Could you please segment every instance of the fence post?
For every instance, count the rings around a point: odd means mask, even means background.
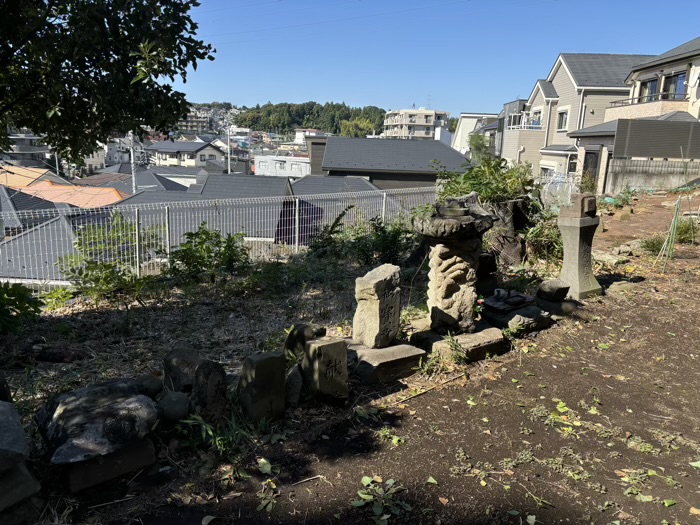
[[[139,279],[141,275],[140,260],[141,259],[140,254],[141,249],[140,248],[141,237],[140,224],[140,209],[136,207],[135,214],[135,226],[136,248],[136,275]]]
[[[383,192],[382,197],[382,208],[381,215],[382,223],[385,223],[386,210],[387,194],[386,192]]]
[[[295,249],[295,253],[299,253],[300,230],[299,232],[300,226],[300,203],[298,198],[295,198],[295,232],[294,237]]]
[[[166,253],[168,260],[168,264],[170,261],[171,248],[170,227],[170,213],[169,206],[166,206],[164,210],[165,214],[165,233],[166,249]]]

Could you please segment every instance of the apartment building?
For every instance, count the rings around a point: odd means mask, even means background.
[[[532,164],[535,172],[540,174],[557,173],[576,173],[578,156],[575,137],[569,136],[571,132],[587,127],[603,123],[607,107],[614,101],[629,94],[630,87],[624,82],[634,66],[654,58],[646,55],[596,54],[582,54],[564,53],[559,55],[546,79],[537,80],[530,96],[524,104],[510,104],[503,117],[502,156],[512,162],[528,162]]]
[[[460,113],[459,119],[457,125],[451,144],[452,148],[463,154],[469,153],[469,137],[475,131],[495,122],[498,118],[498,114],[486,113]]]
[[[32,167],[45,167],[50,161],[51,152],[49,147],[44,141],[43,137],[34,133],[29,128],[9,128],[9,137],[11,146],[9,150],[5,151],[0,151],[0,158],[4,163],[17,166]]]
[[[389,111],[385,115],[383,137],[391,139],[435,139],[437,128],[447,128],[448,124],[449,113],[421,108],[419,109],[408,109]]]

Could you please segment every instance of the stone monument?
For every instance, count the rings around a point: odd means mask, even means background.
[[[573,205],[561,208],[558,223],[562,236],[564,252],[564,258],[561,273],[559,279],[570,286],[568,297],[578,300],[601,294],[603,290],[593,274],[592,263],[592,243],[595,232],[600,222],[600,218],[596,216],[596,201],[594,196],[590,194],[572,194]]]
[[[363,276],[356,279],[356,287],[355,294],[358,305],[353,320],[353,339],[370,348],[381,348],[389,346],[397,336],[400,328],[401,299],[400,294],[400,267],[389,264],[384,264],[374,269]]]
[[[491,215],[478,204],[478,194],[474,192],[466,196],[454,199],[448,199],[446,203],[436,206],[436,210],[430,217],[413,217],[413,229],[426,237],[430,245],[428,304],[432,330],[442,334],[449,333],[474,332],[474,307],[477,297],[475,285],[483,234],[490,229],[497,218]]]

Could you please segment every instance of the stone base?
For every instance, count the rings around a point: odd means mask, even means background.
[[[529,305],[506,313],[498,312],[486,309],[483,313],[485,320],[499,328],[505,329],[506,328],[515,331],[517,330],[519,334],[523,334],[545,329],[551,326],[555,322],[549,314],[538,307],[533,305]]]
[[[0,512],[30,497],[39,491],[41,487],[40,484],[30,472],[24,462],[22,462],[7,470],[0,475]]]
[[[501,330],[494,328],[487,328],[478,332],[458,335],[453,337],[463,350],[463,356],[455,357],[453,349],[444,337],[432,331],[416,332],[411,338],[411,342],[429,352],[451,362],[460,361],[472,362],[484,359],[488,356],[504,354],[507,349]]]
[[[348,350],[355,353],[357,357],[357,363],[352,373],[364,383],[370,385],[391,382],[414,374],[426,352],[411,345],[400,345],[379,349],[372,349],[348,339]]]
[[[128,473],[153,464],[156,460],[154,446],[150,440],[144,439],[108,455],[81,462],[70,464],[67,468],[67,474],[69,489],[74,493],[119,477]]]

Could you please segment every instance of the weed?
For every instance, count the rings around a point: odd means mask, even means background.
[[[53,311],[65,307],[68,302],[75,296],[72,291],[65,287],[58,287],[51,290],[42,292],[39,296],[40,300],[44,303],[46,311]]]
[[[360,482],[364,488],[357,492],[359,499],[352,501],[351,505],[355,508],[365,508],[370,515],[372,522],[378,525],[387,525],[389,521],[392,517],[401,517],[412,511],[412,506],[402,500],[400,495],[406,490],[402,486],[397,484],[392,478],[382,484],[382,478],[375,476],[374,477],[364,476]]]
[[[448,372],[450,368],[438,352],[434,354],[430,354],[427,358],[421,358],[421,359],[417,368],[418,373],[429,378]]]
[[[279,497],[279,492],[275,483],[270,478],[262,483],[262,488],[256,494],[260,502],[256,510],[259,511],[265,510],[266,512],[271,513],[278,497]]]
[[[661,235],[655,235],[641,241],[640,246],[644,251],[652,255],[656,255],[660,252],[663,247],[665,241],[665,237]]]
[[[193,447],[202,447],[214,450],[220,458],[236,464],[242,450],[244,450],[252,438],[252,430],[234,419],[228,420],[218,428],[206,422],[200,416],[194,415],[187,419],[181,420],[178,426],[178,432],[191,437]]]
[[[698,226],[693,218],[687,218],[685,219],[680,219],[677,226],[676,235],[676,242],[688,244],[693,244],[696,242],[698,235]]]
[[[595,177],[594,173],[589,170],[585,170],[582,175],[579,186],[580,193],[596,193],[596,184]]]
[[[397,447],[405,443],[405,438],[399,436],[394,434],[392,429],[388,426],[383,426],[378,432],[378,436],[381,442],[390,443],[395,447]]]
[[[528,256],[532,258],[557,263],[563,259],[563,242],[560,231],[557,224],[557,216],[553,212],[538,204],[537,203],[535,212],[530,219],[535,224],[526,230],[524,235]]]
[[[0,285],[0,334],[7,334],[12,332],[16,332],[24,321],[36,316],[40,312],[41,301],[32,296],[32,290],[18,283],[12,284],[5,282]]]

